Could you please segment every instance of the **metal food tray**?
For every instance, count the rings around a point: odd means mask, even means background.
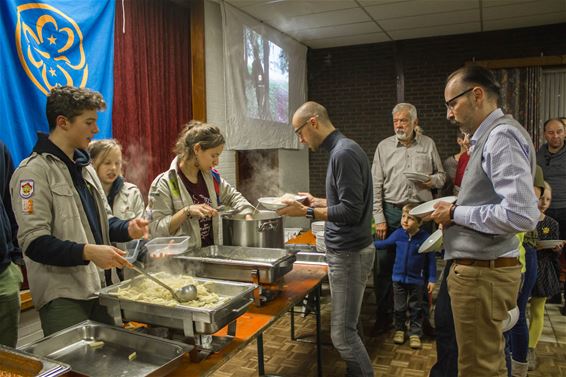
[[[103,288],[98,295],[100,304],[106,306],[109,314],[118,326],[124,321],[135,321],[153,325],[182,330],[185,336],[192,337],[197,334],[212,334],[231,322],[244,313],[253,301],[253,292],[257,285],[246,283],[200,278],[195,278],[196,282],[203,284],[207,282],[207,288],[220,296],[229,297],[226,301],[213,308],[194,308],[186,306],[167,306],[119,298],[116,293],[120,288],[124,289],[142,279],[146,279],[142,275],[118,284]]]
[[[317,252],[301,252],[303,251],[296,253],[296,259],[297,257],[296,263],[302,264],[315,265],[328,265],[325,258],[325,254]]]
[[[255,280],[251,277],[259,272],[259,283],[265,283],[269,284],[274,283],[279,280],[287,273],[291,271],[296,258],[293,254],[284,249],[272,248],[261,248],[238,246],[224,246],[215,245],[202,248],[196,248],[182,255],[176,256],[175,259],[186,263],[197,263],[199,267],[197,269],[199,275],[208,277],[249,282]]]
[[[25,377],[30,377],[34,376],[43,377],[55,377],[63,374],[70,370],[70,366],[64,363],[42,357],[35,356],[24,351],[15,349],[0,345],[0,372],[7,372],[16,374]]]
[[[48,357],[69,364],[73,371],[90,376],[98,377],[157,376],[165,376],[179,366],[181,358],[186,351],[190,351],[193,347],[168,340],[147,335],[133,332],[121,328],[90,321],[85,321],[22,347],[21,349],[42,357]],[[103,345],[99,349],[89,346],[95,341],[102,341]],[[129,356],[135,351],[136,357],[131,360]]]

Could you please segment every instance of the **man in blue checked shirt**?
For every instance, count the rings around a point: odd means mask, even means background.
[[[448,119],[462,131],[472,134],[470,158],[456,204],[438,203],[431,217],[439,224],[444,226],[445,259],[453,260],[447,280],[451,299],[458,350],[458,369],[460,377],[507,376],[502,328],[507,312],[515,306],[521,278],[518,241],[514,234],[534,229],[540,214],[533,188],[533,180],[536,163],[535,151],[529,134],[518,122],[499,108],[500,87],[492,72],[482,67],[471,65],[459,69],[448,77],[444,93]],[[514,365],[514,375],[524,369],[526,376],[526,365]]]

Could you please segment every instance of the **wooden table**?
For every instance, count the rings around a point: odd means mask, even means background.
[[[258,371],[260,376],[264,375],[263,356],[263,332],[297,304],[308,294],[312,292],[316,294],[317,338],[317,353],[318,375],[322,377],[321,362],[320,337],[320,312],[319,301],[321,284],[327,273],[327,266],[321,265],[309,265],[295,263],[292,271],[285,275],[282,291],[278,297],[260,307],[252,305],[248,311],[237,319],[235,336],[231,342],[219,352],[211,354],[208,358],[199,362],[192,362],[188,356],[184,358],[180,367],[170,375],[175,376],[208,376],[219,368],[233,356],[256,338],[258,345]],[[213,335],[226,335],[226,328],[225,328]]]

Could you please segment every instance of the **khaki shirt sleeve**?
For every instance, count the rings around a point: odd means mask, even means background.
[[[252,213],[254,209],[247,199],[231,185],[225,180],[221,176],[220,195],[221,203],[233,208],[241,210],[240,214],[247,214]]]
[[[384,181],[383,170],[381,162],[379,147],[378,145],[375,152],[371,172],[372,172],[373,188],[374,201],[373,204],[373,213],[374,219],[376,224],[384,223],[386,220],[383,211],[383,207],[382,203],[383,199],[383,185]]]
[[[434,188],[441,189],[444,185],[446,181],[446,175],[444,167],[441,159],[435,144],[432,140],[432,152],[433,172],[434,172],[431,176],[432,184]]]
[[[137,186],[131,188],[129,199],[130,200],[129,207],[134,214],[135,214],[135,218],[144,218],[145,206],[141,192]]]
[[[152,215],[152,220],[149,225],[149,228],[152,238],[159,237],[166,237],[171,236],[169,233],[169,227],[172,216],[175,212],[172,195],[168,183],[167,179],[166,174],[160,174],[152,183],[149,192],[150,200],[153,200]]]
[[[31,243],[40,236],[48,235],[52,235],[52,221],[53,195],[49,186],[44,172],[39,169],[35,169],[28,165],[17,169],[11,179],[10,186],[12,205],[15,217],[18,224],[18,241],[24,254]],[[33,182],[33,190],[29,198],[23,198],[20,192],[21,185],[27,182]],[[73,200],[72,196],[66,200]]]

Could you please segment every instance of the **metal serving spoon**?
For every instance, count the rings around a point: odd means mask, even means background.
[[[195,285],[191,284],[184,286],[180,289],[174,290],[160,280],[153,276],[148,273],[142,269],[132,264],[134,270],[144,275],[156,283],[160,285],[169,291],[172,295],[174,299],[181,303],[193,300],[197,298],[197,290]]]

